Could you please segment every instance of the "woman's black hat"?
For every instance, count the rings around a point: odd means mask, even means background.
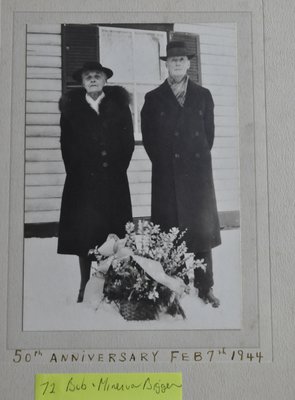
[[[113,72],[111,69],[104,67],[98,62],[85,62],[83,66],[74,72],[72,76],[74,80],[80,83],[82,82],[82,74],[88,71],[96,71],[100,72],[101,71],[105,73],[107,77],[107,79],[111,78],[113,76]]]

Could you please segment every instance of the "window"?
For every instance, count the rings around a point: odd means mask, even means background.
[[[99,38],[100,58],[104,65],[112,69],[115,75],[108,81],[108,84],[115,85],[122,85],[128,90],[131,96],[131,107],[133,116],[135,136],[135,140],[141,140],[140,125],[140,111],[143,105],[145,93],[160,85],[166,77],[166,71],[165,64],[159,59],[160,55],[165,54],[167,39],[166,32],[155,31],[137,30],[108,27],[99,27]]]

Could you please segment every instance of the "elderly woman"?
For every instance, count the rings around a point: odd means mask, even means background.
[[[88,256],[89,249],[104,242],[109,233],[114,233],[121,237],[125,235],[125,224],[132,219],[131,202],[127,175],[127,171],[134,148],[133,126],[129,105],[129,94],[124,88],[117,86],[105,86],[107,79],[113,75],[112,71],[97,62],[88,62],[73,74],[73,78],[80,83],[82,87],[71,91],[62,97],[60,103],[61,117],[60,121],[61,131],[61,150],[66,172],[66,178],[63,192],[59,228],[58,253],[78,255],[81,275],[81,283],[77,301],[82,303],[86,284],[90,276],[91,260]]]

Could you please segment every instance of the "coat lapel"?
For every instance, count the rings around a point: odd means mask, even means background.
[[[165,81],[160,87],[161,101],[162,99],[163,103],[167,103],[172,107],[178,110],[182,109],[178,102],[167,80],[165,80]]]
[[[184,106],[184,109],[188,111],[191,110],[197,110],[201,111],[203,108],[203,97],[198,88],[189,78]]]
[[[166,104],[167,104],[171,107],[175,108],[178,112],[184,109],[188,109],[194,106],[196,99],[196,93],[193,87],[191,80],[189,78],[188,82],[186,95],[185,102],[183,107],[181,107],[176,98],[167,80],[158,88],[160,89],[161,101]]]
[[[189,107],[193,99],[192,92],[192,88],[190,78],[188,81],[186,95],[185,97],[184,108]]]

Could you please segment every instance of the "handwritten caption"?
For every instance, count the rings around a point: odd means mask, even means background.
[[[182,373],[138,373],[88,374],[79,374],[37,374],[35,377],[35,400],[93,400],[97,399],[112,400],[136,400],[140,397],[141,400],[167,399],[172,400],[182,400]]]
[[[37,350],[31,351],[27,351],[19,349],[15,350],[12,358],[13,364],[26,364],[36,361],[38,362],[43,361],[50,364],[55,364],[102,363],[108,364],[141,363],[147,363],[168,362],[172,364],[191,362],[197,363],[202,362],[254,362],[261,363],[263,359],[263,355],[261,351],[254,351],[239,349],[227,349],[223,347],[219,349],[209,349],[198,351],[164,350],[151,351],[147,352],[139,351],[119,352],[89,352],[85,351],[67,352],[53,352]]]

